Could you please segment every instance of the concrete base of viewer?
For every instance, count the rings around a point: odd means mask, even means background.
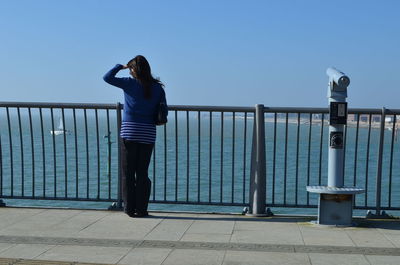
[[[356,194],[363,193],[364,189],[353,187],[339,187],[317,186],[307,186],[307,191],[313,193],[319,193],[318,208],[318,216],[317,223],[324,225],[349,226],[353,226],[353,222],[352,218],[353,214],[353,204]]]
[[[397,264],[400,259],[400,221],[396,219],[381,220],[355,219],[359,226],[342,228],[325,226],[316,226],[309,224],[313,217],[292,217],[284,216],[262,217],[251,217],[240,215],[193,214],[151,212],[148,218],[131,218],[121,212],[115,211],[12,208],[0,208],[0,264],[72,264],[138,264],[173,265],[208,264],[228,265],[239,264],[306,264],[310,265],[323,264]]]

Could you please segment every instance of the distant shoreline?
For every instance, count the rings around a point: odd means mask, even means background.
[[[367,122],[359,121],[359,127],[366,128],[370,127],[369,126],[369,122]],[[380,122],[371,122],[371,128],[377,129],[380,128]],[[348,127],[357,127],[357,121],[348,121],[347,124]],[[297,124],[298,120],[297,119],[289,118],[287,123],[293,124]],[[320,125],[321,123],[321,119],[315,120],[317,119],[314,119],[311,121],[313,125]],[[310,123],[309,119],[300,119],[300,124],[308,124]],[[385,129],[390,129],[394,128],[392,123],[388,123],[386,124],[385,125]],[[266,117],[265,122],[273,123],[275,122],[274,118],[267,118]],[[275,121],[278,123],[285,123],[286,119],[279,118]],[[324,120],[324,125],[329,125],[329,120]],[[398,126],[396,126],[396,129],[398,129]]]

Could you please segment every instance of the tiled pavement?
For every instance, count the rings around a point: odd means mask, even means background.
[[[227,265],[252,264],[336,264],[365,264],[369,265],[382,264],[400,264],[400,220],[371,220],[359,219],[355,220],[359,225],[355,227],[342,228],[312,225],[308,217],[273,217],[255,218],[238,215],[225,215],[166,213],[152,212],[149,218],[130,218],[121,212],[86,210],[43,209],[21,208],[0,208],[0,264],[79,264],[71,262],[111,264],[175,264],[219,264]]]

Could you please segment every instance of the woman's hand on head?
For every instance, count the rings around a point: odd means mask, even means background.
[[[129,67],[126,65],[122,65],[122,69],[127,69]]]

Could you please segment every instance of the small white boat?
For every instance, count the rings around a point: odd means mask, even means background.
[[[71,133],[71,131],[64,129],[64,126],[62,118],[60,116],[59,124],[56,130],[50,130],[50,132],[52,135],[56,135],[69,134]]]

